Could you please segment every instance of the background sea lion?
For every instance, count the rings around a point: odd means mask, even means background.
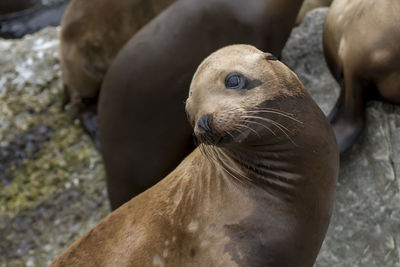
[[[203,59],[212,52],[226,45],[237,43],[248,43],[279,56],[294,23],[302,1],[282,0],[255,0],[251,1],[239,0],[182,0],[176,2],[155,18],[132,37],[119,53],[107,73],[102,86],[99,104],[99,126],[101,150],[106,166],[108,190],[112,208],[116,208],[136,195],[153,185],[170,172],[194,148],[191,136],[192,130],[186,122],[183,110],[188,87],[196,68]]]
[[[300,24],[303,20],[304,17],[307,13],[308,12],[315,8],[329,6],[332,2],[332,0],[305,0],[302,5],[296,20],[296,25]]]
[[[63,17],[61,24],[62,29],[60,37],[60,54],[62,77],[66,92],[66,103],[70,98],[73,104],[77,106],[81,121],[84,127],[92,137],[97,138],[97,122],[92,122],[97,112],[97,99],[103,78],[109,66],[119,50],[137,31],[175,0],[121,0],[117,1],[101,0],[72,0]]]
[[[323,42],[325,57],[332,74],[341,85],[341,94],[329,117],[337,138],[341,151],[346,150],[360,134],[365,120],[365,101],[373,99],[381,99],[396,104],[400,104],[400,51],[399,47],[400,39],[400,1],[394,0],[387,1],[359,0],[348,1],[344,0],[335,0],[329,10],[324,27]]]
[[[78,240],[53,262],[51,266],[242,266],[312,266],[322,243],[330,218],[338,172],[339,153],[334,134],[326,118],[304,88],[295,74],[270,55],[248,45],[236,45],[221,49],[210,56],[200,65],[193,79],[186,105],[189,120],[194,127],[195,135],[201,143],[175,170],[159,183],[130,201],[112,213]]]

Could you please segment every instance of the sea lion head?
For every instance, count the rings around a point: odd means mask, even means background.
[[[265,53],[250,45],[231,45],[223,48],[213,53],[202,62],[195,73],[190,87],[189,96],[186,102],[186,111],[190,122],[194,128],[196,139],[201,143],[223,146],[230,144],[238,144],[253,143],[263,137],[263,140],[273,139],[277,136],[294,134],[288,131],[288,123],[295,124],[302,124],[296,117],[293,107],[286,107],[279,104],[283,99],[303,95],[305,90],[301,83],[293,72],[269,53]]]

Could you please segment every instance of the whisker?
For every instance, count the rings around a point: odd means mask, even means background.
[[[234,124],[235,126],[239,126],[241,128],[245,128],[253,132],[259,137],[260,137],[258,133],[253,129],[250,127],[244,124]],[[245,132],[240,132],[243,133]]]
[[[229,131],[225,130],[224,132],[229,135],[230,135],[233,140],[234,138],[234,137]]]
[[[234,131],[238,131],[240,134],[244,134],[244,132],[242,129],[241,131],[242,125],[234,123],[232,123],[233,126],[237,126],[232,128]]]
[[[236,180],[241,183],[244,183],[243,179],[241,179],[239,178],[243,178],[248,181],[251,181],[251,179],[237,170],[233,168],[231,164],[227,164],[224,159],[225,158],[227,158],[227,155],[223,152],[219,150],[215,150],[216,154],[218,154],[218,155],[217,159],[220,164],[221,167]]]
[[[278,125],[284,129],[288,132],[291,133],[291,132],[288,128],[277,122],[271,119],[258,116],[251,116],[245,115],[241,117],[248,118],[257,119],[272,123],[273,124],[276,126],[277,125]]]
[[[270,131],[275,137],[276,135],[276,133],[270,129],[270,128],[263,124],[255,121],[247,120],[247,122],[259,125]]]
[[[303,122],[293,117],[292,114],[287,113],[286,115],[285,113],[278,111],[269,110],[265,110],[259,109],[261,110],[250,110],[246,112],[251,113],[266,113],[277,114],[285,117],[295,121],[301,124],[303,124]]]
[[[272,124],[283,132],[290,141],[295,145],[296,145],[295,143],[288,134],[287,132],[291,133],[290,130],[281,124],[270,119],[257,116],[242,116],[245,118],[250,118],[257,119],[268,122]]]
[[[279,110],[281,109],[269,108],[265,108],[267,107],[261,108],[256,108],[258,107],[251,109],[253,110],[261,110],[274,111],[282,113],[288,115],[293,115],[293,113],[288,113],[290,112]]]

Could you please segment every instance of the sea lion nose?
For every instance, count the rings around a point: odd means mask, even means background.
[[[212,117],[211,115],[207,114],[205,115],[204,115],[199,119],[197,124],[199,129],[203,130],[204,131],[209,134],[213,133],[212,132],[212,130],[209,124]]]

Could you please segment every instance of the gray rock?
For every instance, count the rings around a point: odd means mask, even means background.
[[[62,110],[63,92],[60,81],[60,69],[58,55],[59,43],[58,39],[59,29],[49,28],[31,36],[27,36],[20,40],[0,40],[0,194],[0,266],[45,266],[74,240],[96,223],[109,212],[105,186],[103,165],[99,154],[88,137],[83,132],[80,126],[74,119],[72,110]]]
[[[26,34],[33,33],[47,26],[58,26],[70,0],[33,0],[37,3],[34,6],[24,10],[12,13],[4,14],[0,14],[0,38],[20,38]],[[7,0],[12,1],[14,0]]]
[[[400,266],[400,107],[380,102],[370,102],[367,108],[367,125],[361,137],[351,149],[341,156],[341,166],[335,206],[330,226],[325,241],[318,258],[316,266],[322,267],[337,266]],[[322,48],[322,27],[328,8],[320,8],[308,13],[301,25],[294,29],[283,53],[283,61],[296,72],[313,97],[327,115],[338,97],[339,87],[330,74],[325,63]]]

